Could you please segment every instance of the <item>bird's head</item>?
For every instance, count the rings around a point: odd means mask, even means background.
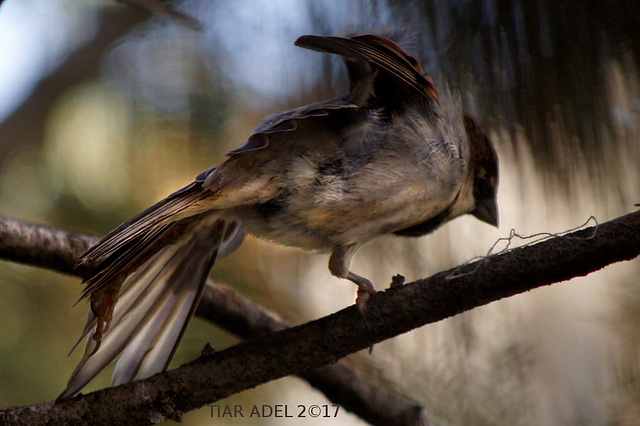
[[[497,193],[499,177],[498,166],[498,160],[496,152],[486,134],[481,128],[473,116],[465,112],[464,117],[464,124],[469,142],[470,152],[469,172],[473,187],[472,192],[474,202],[474,208],[469,213],[484,222],[497,227],[499,222],[499,216],[497,202]]]

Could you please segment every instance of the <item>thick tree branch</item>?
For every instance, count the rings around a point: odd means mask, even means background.
[[[353,306],[322,319],[265,336],[257,337],[218,353],[208,354],[175,370],[160,374],[145,380],[103,390],[56,404],[49,403],[4,410],[5,419],[37,424],[42,419],[70,424],[100,423],[105,424],[144,424],[164,418],[179,418],[182,413],[228,396],[245,389],[288,375],[307,371],[330,364],[347,355],[420,326],[441,320],[481,305],[546,285],[591,273],[615,262],[632,259],[640,255],[640,211],[603,224],[532,245],[519,248],[400,287],[394,287],[370,299],[365,322]]]
[[[97,242],[98,238],[81,234],[77,234],[0,215],[0,258],[34,266],[41,267],[73,275],[82,275],[74,267],[75,259],[89,247]]]
[[[426,414],[418,403],[398,394],[383,388],[358,375],[355,371],[341,362],[308,371],[295,373],[312,386],[324,393],[329,400],[340,405],[370,423],[376,425],[427,425]],[[267,311],[237,293],[225,284],[209,282],[197,311],[197,315],[210,321],[241,337],[246,338],[276,332],[291,326],[273,313]]]
[[[325,394],[329,399],[373,424],[426,424],[422,407],[416,402],[388,390],[384,389],[361,377],[352,369],[341,363],[335,364],[298,375],[311,385]],[[87,235],[72,233],[0,215],[0,258],[34,266],[42,267],[74,275],[83,275],[73,267],[76,258],[91,245],[96,243],[98,239]],[[209,281],[196,315],[214,323],[243,338],[282,330],[290,326],[285,321],[239,294],[225,284]],[[3,418],[0,414],[0,425]]]

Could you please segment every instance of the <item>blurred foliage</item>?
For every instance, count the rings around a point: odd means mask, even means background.
[[[97,11],[100,26],[89,13],[82,34],[95,30],[96,38],[41,70],[43,82],[0,126],[0,213],[78,231],[102,234],[154,202],[191,181],[196,174],[222,161],[227,151],[241,145],[264,115],[345,92],[344,68],[337,58],[296,48],[292,42],[301,34],[340,34],[402,28],[409,48],[439,85],[460,92],[464,106],[479,117],[500,149],[502,231],[488,230],[467,217],[427,238],[416,240],[383,238],[363,248],[353,267],[382,287],[395,272],[414,280],[483,253],[510,227],[532,232],[572,228],[594,213],[602,220],[624,213],[640,200],[640,81],[640,15],[635,1],[536,1],[511,0],[261,1],[184,0],[177,7],[204,23],[201,32],[162,16],[148,17],[136,9],[103,2]],[[450,424],[624,424],[639,410],[637,315],[640,308],[637,261],[569,285],[555,286],[479,309],[376,346],[372,356],[357,354],[348,360],[370,377],[421,401],[435,418]],[[80,354],[64,357],[83,323],[84,307],[70,308],[79,294],[79,280],[4,262],[0,266],[0,380],[0,405],[18,405],[53,399],[62,388]],[[213,275],[296,323],[335,311],[353,302],[354,287],[329,277],[324,256],[309,255],[249,238],[239,252],[217,264]],[[228,404],[310,403],[322,399],[294,379],[285,379],[230,398]],[[197,320],[190,328],[173,365],[195,358],[206,341],[219,350],[238,340],[215,327]],[[207,407],[186,417],[186,423],[211,423]],[[345,413],[334,424],[358,423]],[[75,7],[73,1],[60,1],[60,11]],[[89,389],[109,385],[107,374]],[[60,38],[74,40],[62,27]],[[603,287],[617,282],[614,292]]]

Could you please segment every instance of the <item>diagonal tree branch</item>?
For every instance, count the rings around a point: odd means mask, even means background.
[[[379,386],[360,376],[349,367],[342,363],[338,363],[298,375],[312,386],[324,393],[329,399],[373,424],[427,424],[422,407],[416,402]],[[97,242],[98,238],[81,234],[77,234],[0,215],[0,258],[34,266],[42,267],[73,275],[82,275],[82,271],[74,270],[75,259],[90,246]],[[207,284],[203,297],[197,311],[197,315],[214,323],[243,338],[282,330],[290,326],[285,321],[239,294],[225,284],[210,280]],[[0,414],[0,424],[4,423]]]
[[[168,418],[177,419],[185,412],[274,379],[328,365],[347,355],[422,325],[440,320],[481,305],[542,286],[588,274],[615,262],[632,259],[640,255],[640,212],[636,212],[606,223],[495,256],[400,287],[395,287],[370,299],[365,323],[354,306],[324,318],[266,336],[257,337],[219,353],[207,354],[177,369],[154,376],[149,379],[99,391],[59,403],[44,403],[26,407],[10,408],[1,413],[8,423],[36,425],[44,421],[69,424],[146,424]]]
[[[426,414],[417,402],[377,385],[362,377],[351,368],[341,362],[308,371],[295,373],[301,378],[305,380],[312,386],[324,393],[329,400],[340,405],[370,423],[376,425],[414,425],[418,424],[427,425]],[[225,284],[217,283],[213,284],[209,281],[197,311],[197,315],[210,321],[243,338],[264,335],[289,328],[290,325],[273,313],[265,310],[237,293]]]
[[[8,422],[20,420],[23,424],[36,424],[43,419],[68,424],[82,424],[99,422],[103,424],[144,424],[166,418],[179,418],[184,412],[213,402],[245,389],[288,375],[306,371],[330,364],[347,355],[420,326],[441,320],[481,305],[546,285],[591,273],[615,262],[632,259],[640,255],[640,212],[635,212],[606,223],[484,259],[401,287],[394,287],[370,299],[365,322],[353,306],[321,319],[266,336],[257,337],[218,353],[207,354],[177,369],[157,375],[145,380],[80,396],[68,401],[7,409],[3,413]]]

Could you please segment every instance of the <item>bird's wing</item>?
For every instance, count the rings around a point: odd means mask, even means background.
[[[343,56],[350,75],[352,90],[356,89],[359,81],[365,79],[368,74],[365,63],[376,75],[373,87],[376,97],[391,96],[406,101],[413,98],[420,101],[437,102],[438,98],[438,90],[430,79],[425,75],[419,62],[405,51],[396,43],[384,37],[370,34],[348,37],[322,36],[308,35],[302,36],[295,42],[297,46],[313,50],[337,54]]]

